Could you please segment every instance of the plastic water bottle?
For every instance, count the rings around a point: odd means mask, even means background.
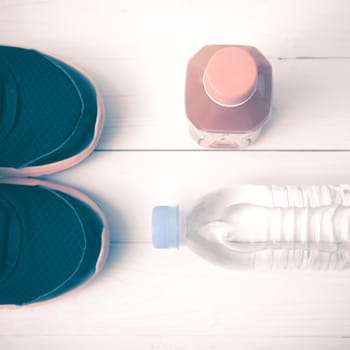
[[[153,209],[153,244],[155,248],[176,248],[184,244],[200,256],[212,262],[235,269],[295,269],[340,270],[350,266],[350,185],[304,186],[277,186],[237,185],[232,188],[214,192],[204,197],[191,209],[185,212],[181,207],[158,206]]]

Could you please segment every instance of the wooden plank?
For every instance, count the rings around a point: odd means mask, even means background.
[[[87,193],[100,204],[109,221],[111,229],[111,240],[116,241],[149,242],[151,238],[151,213],[153,206],[163,204],[173,205],[178,203],[189,204],[212,190],[238,183],[271,184],[310,184],[349,183],[350,171],[349,152],[260,152],[256,151],[238,152],[223,151],[211,152],[196,151],[190,152],[175,151],[171,152],[132,152],[96,152],[87,160],[70,170],[57,174],[51,178],[74,186]]]
[[[106,123],[98,149],[102,150],[115,149],[180,149],[193,150],[202,149],[190,138],[184,104],[184,85],[186,60],[180,58],[167,61],[158,60],[124,59],[77,59],[77,63],[91,73],[103,92],[107,113]],[[274,60],[272,62],[274,74],[274,92],[272,116],[256,143],[247,149],[272,150],[287,149],[330,150],[343,149],[350,150],[350,134],[348,130],[350,118],[350,104],[348,84],[350,80],[350,59],[306,60]]]
[[[215,336],[192,336],[191,338],[184,336],[90,336],[75,335],[77,336],[6,336],[0,337],[0,343],[7,349],[25,350],[33,348],[44,348],[48,350],[60,350],[64,348],[70,349],[73,348],[77,349],[94,350],[97,348],[108,349],[112,347],[117,348],[121,347],[125,350],[145,349],[154,350],[227,350],[235,348],[242,350],[267,350],[276,349],[293,350],[306,349],[329,350],[348,350],[350,346],[350,340],[341,338],[326,338],[322,337],[312,338],[304,337],[300,338],[250,337],[244,338],[232,336],[219,337]]]
[[[140,0],[108,1],[99,2],[78,0],[72,4],[68,0],[58,1],[5,1],[0,4],[0,30],[3,44],[30,46],[72,61],[87,70],[95,79],[103,93],[107,109],[107,122],[98,149],[200,149],[188,135],[184,104],[184,83],[187,60],[201,47],[209,43],[251,44],[259,48],[272,62],[274,74],[274,106],[271,122],[264,128],[262,136],[250,149],[350,149],[350,138],[347,129],[350,106],[348,95],[348,82],[350,78],[350,51],[348,43],[350,39],[349,5],[347,0],[307,1],[298,0],[281,3],[277,0],[260,1],[254,0],[244,2],[223,0],[215,1],[175,1],[164,3],[159,0],[153,0],[145,6]],[[336,59],[308,59],[317,57]]]
[[[326,273],[304,272],[240,272],[228,270],[209,264],[186,249],[159,251],[153,249],[150,244],[113,244],[105,270],[92,284],[66,299],[46,306],[21,310],[0,310],[0,340],[6,337],[38,336],[52,337],[74,336],[89,337],[99,336],[116,337],[157,337],[168,338],[183,337],[185,344],[187,339],[203,337],[216,337],[221,344],[226,337],[253,337],[259,344],[261,337],[301,337],[350,338],[350,311],[348,291],[350,286],[350,272]],[[323,343],[323,339],[314,339],[314,344]]]
[[[98,149],[201,149],[189,136],[184,103],[184,85],[186,61],[182,59],[169,61],[113,60],[82,60],[83,66],[92,71],[103,91],[107,112],[106,126]],[[273,150],[278,149],[307,149],[311,150],[350,149],[350,138],[348,130],[350,105],[348,82],[350,78],[350,59],[304,60],[271,60],[274,74],[274,88],[273,109],[271,118],[264,128],[261,136],[249,149]],[[115,72],[111,79],[106,79],[110,72]]]
[[[2,0],[0,10],[0,30],[2,37],[2,43],[31,46],[63,55],[106,57],[114,56],[133,57],[153,57],[176,56],[182,53],[190,52],[207,43],[224,43],[251,44],[261,48],[267,55],[277,57],[314,56],[337,57],[350,57],[350,48],[348,44],[350,39],[349,22],[349,5],[347,0],[305,1],[301,0],[287,1],[270,0],[264,1],[255,0],[245,1],[219,0],[214,2],[209,0],[171,1],[152,0],[145,2],[138,0],[124,0],[120,1],[104,0],[99,2],[82,0],[39,1],[25,0],[18,1]]]

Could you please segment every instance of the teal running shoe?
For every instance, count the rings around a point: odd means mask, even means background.
[[[78,191],[64,186],[36,179],[17,179],[0,179],[0,306],[15,307],[45,303],[65,296],[87,283],[100,272],[107,255],[109,243],[107,222],[104,215],[94,202]]]
[[[38,176],[63,170],[76,164],[89,155],[96,146],[102,131],[104,120],[104,111],[102,97],[92,79],[80,69],[58,59],[33,50],[4,46],[0,46],[0,176]]]

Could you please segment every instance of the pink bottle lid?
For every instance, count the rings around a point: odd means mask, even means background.
[[[219,105],[230,107],[240,105],[249,99],[255,92],[257,84],[258,70],[256,62],[249,52],[240,47],[224,47],[216,52],[210,59],[204,72],[203,79],[204,88],[209,98]]]

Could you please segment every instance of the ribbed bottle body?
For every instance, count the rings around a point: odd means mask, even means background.
[[[200,200],[196,206],[186,215],[186,237],[187,245],[201,256],[222,265],[238,269],[255,268],[288,269],[298,269],[307,268],[324,270],[331,269],[342,269],[350,266],[350,186],[345,185],[331,186],[271,186],[237,185],[232,188],[213,193]]]

